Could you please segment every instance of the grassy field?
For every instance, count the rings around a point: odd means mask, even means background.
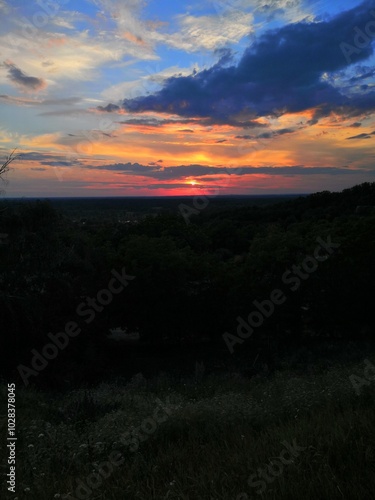
[[[8,493],[3,481],[4,498],[49,500],[55,498],[82,498],[117,500],[247,500],[253,498],[282,499],[353,499],[364,500],[374,498],[375,486],[375,443],[374,420],[375,372],[370,373],[374,380],[365,384],[358,395],[349,376],[364,377],[365,362],[339,365],[327,370],[317,369],[303,375],[286,370],[269,377],[243,378],[235,374],[228,376],[203,375],[198,368],[194,377],[177,381],[164,374],[147,381],[140,374],[129,381],[118,380],[91,388],[56,394],[17,387],[16,396],[17,418],[17,447],[16,494]],[[9,471],[2,452],[2,471]],[[1,391],[5,401],[7,387],[2,383]],[[2,422],[2,436],[6,436],[5,417]]]

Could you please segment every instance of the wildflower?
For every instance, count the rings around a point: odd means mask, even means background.
[[[27,486],[24,490],[25,494],[26,493],[30,492],[30,488],[28,487]]]
[[[42,433],[38,435],[38,438],[40,438],[44,437],[44,434]]]
[[[35,446],[33,444],[29,444],[28,447],[28,448],[32,448]]]

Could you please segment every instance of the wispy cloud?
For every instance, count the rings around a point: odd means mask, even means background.
[[[188,52],[197,52],[201,50],[214,50],[221,47],[236,43],[251,32],[253,17],[252,13],[231,9],[225,16],[211,15],[194,16],[187,13],[182,14],[176,17],[178,29],[168,31],[168,23],[162,23],[142,21],[140,14],[146,3],[142,0],[134,0],[127,2],[120,0],[94,0],[92,1],[103,9],[102,13],[116,23],[118,35],[135,47],[138,53],[143,51],[150,54],[158,44],[167,45]]]
[[[9,11],[10,10],[8,5],[6,1],[4,0],[0,0],[0,12],[4,13],[2,14],[7,14]]]
[[[253,15],[250,13],[246,13],[238,11],[231,11],[225,16],[220,16],[216,15],[208,16],[201,16],[183,15],[179,16],[180,30],[172,35],[160,35],[158,40],[177,48],[189,52],[197,52],[201,50],[208,50],[212,51],[238,43],[241,39],[250,34],[253,30]]]
[[[10,96],[5,94],[0,95],[0,100],[4,103],[14,104],[20,106],[70,106],[75,105],[82,101],[82,99],[78,97],[74,97],[50,99],[44,99],[26,98]]]

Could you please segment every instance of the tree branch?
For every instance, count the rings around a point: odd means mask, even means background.
[[[0,166],[0,177],[3,181],[3,176],[10,170],[9,165],[19,156],[15,154],[16,149],[14,149],[6,159],[4,163]]]

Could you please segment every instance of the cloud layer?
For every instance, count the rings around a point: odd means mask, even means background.
[[[219,167],[199,165],[186,165],[163,167],[154,165],[148,166],[130,162],[105,165],[90,166],[90,165],[83,167],[92,170],[105,170],[125,174],[129,174],[153,178],[159,180],[180,180],[193,177],[196,178],[215,175],[232,175],[236,176],[255,175],[289,176],[310,175],[347,175],[368,173],[368,170],[331,167],[306,167],[302,165],[294,166],[269,166],[265,167],[245,166],[238,169],[232,169],[223,167]],[[46,162],[45,164],[53,164]],[[370,172],[375,174],[375,171]]]
[[[370,13],[375,7],[375,0],[366,0],[362,4],[327,21],[294,23],[265,33],[246,49],[238,64],[229,66],[227,57],[210,68],[188,76],[172,77],[167,79],[162,89],[154,94],[124,100],[122,106],[126,111],[134,113],[151,111],[176,114],[185,117],[209,117],[216,122],[243,126],[253,118],[263,116],[281,116],[286,113],[295,113],[312,108],[316,109],[314,122],[334,112],[350,116],[355,116],[375,108],[375,92],[371,91],[346,94],[332,83],[327,76],[346,69],[353,64],[364,61],[373,55],[373,43],[363,43],[360,49],[353,45],[358,29],[364,29],[369,22],[375,19]],[[348,48],[343,43],[355,48],[348,57]]]
[[[375,0],[227,0],[161,2],[145,0],[80,0],[48,3],[0,0],[0,101],[2,121],[7,126],[0,127],[0,149],[5,155],[15,148],[22,154],[6,194],[85,194],[148,195],[209,193],[219,184],[226,194],[265,192],[310,192],[323,189],[342,189],[358,182],[373,181],[375,125]]]

